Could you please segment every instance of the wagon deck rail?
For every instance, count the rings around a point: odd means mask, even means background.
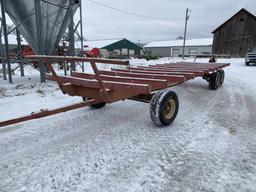
[[[62,56],[54,56],[34,55],[32,56],[27,56],[23,59],[30,61],[36,61],[41,60],[44,62],[51,73],[51,75],[47,75],[47,79],[56,81],[58,84],[62,92],[71,96],[81,96],[84,100],[83,104],[79,104],[74,107],[70,106],[65,108],[65,107],[48,112],[44,111],[35,114],[3,122],[0,122],[0,126],[3,126],[23,121],[42,117],[86,106],[90,106],[94,108],[101,108],[107,103],[112,103],[117,101],[129,99],[146,102],[151,102],[151,108],[150,112],[152,121],[159,126],[163,126],[171,124],[174,120],[178,112],[179,105],[177,95],[173,92],[165,89],[182,83],[183,83],[196,77],[201,77],[208,81],[210,89],[215,90],[223,84],[224,78],[224,72],[223,68],[229,66],[229,64],[190,63],[171,63],[155,65],[131,67],[128,61],[124,61],[104,59],[78,57]],[[91,66],[95,74],[77,72],[73,71],[70,76],[64,76],[58,75],[52,66],[52,64],[59,61],[72,62],[88,62]],[[111,70],[99,70],[96,63],[127,66],[123,69],[111,68]]]

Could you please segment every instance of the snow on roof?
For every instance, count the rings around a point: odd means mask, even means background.
[[[90,40],[84,41],[84,46],[88,46],[90,48],[99,48],[99,49],[107,46],[120,41],[124,39],[122,38],[118,39],[113,39],[97,40]],[[76,48],[80,48],[81,46],[80,47],[80,42],[76,42]]]
[[[8,37],[8,44],[11,45],[17,45],[17,36],[12,34],[9,34]],[[21,38],[21,44],[24,45],[28,45],[28,44],[24,38]],[[2,42],[4,45],[4,36],[2,36]]]
[[[156,47],[168,47],[183,46],[183,40],[170,40],[168,41],[155,41],[148,44],[144,46],[145,48]],[[202,39],[196,39],[186,40],[186,46],[207,46],[212,45],[213,39],[214,38],[206,38]]]

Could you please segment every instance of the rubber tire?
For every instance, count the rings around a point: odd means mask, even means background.
[[[220,73],[218,72],[214,72],[216,73],[212,73],[210,76],[209,83],[209,89],[212,90],[217,90],[219,86],[220,80]]]
[[[221,70],[219,71],[221,76],[220,75],[219,87],[221,87],[224,83],[225,78],[225,74],[224,70]]]
[[[161,127],[167,126],[171,124],[175,119],[178,113],[179,107],[179,102],[177,94],[175,92],[167,90],[160,90],[162,91],[158,91],[153,97],[150,104],[150,113],[151,119],[156,126]],[[175,111],[173,115],[170,119],[165,118],[164,113],[164,108],[169,99],[173,99],[175,102],[176,107]]]
[[[246,62],[245,65],[248,66],[251,64],[248,62]]]
[[[89,106],[93,109],[101,109],[102,108],[107,104],[104,102],[100,103],[91,105]],[[83,101],[86,101],[90,99],[91,98],[83,97],[82,96]]]

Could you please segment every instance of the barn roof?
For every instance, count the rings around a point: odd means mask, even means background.
[[[143,47],[145,48],[162,47],[174,47],[183,46],[183,40],[170,40],[168,41],[155,41],[148,44]],[[207,46],[212,45],[213,39],[211,38],[205,38],[201,39],[196,39],[186,40],[186,46]]]
[[[211,33],[215,33],[218,29],[222,27],[231,20],[239,14],[239,13],[244,12],[255,19],[256,21],[256,16],[255,15],[251,13],[247,10],[243,8],[240,10],[230,18],[218,27]]]
[[[125,38],[119,38],[117,39],[108,39],[94,40],[90,40],[84,41],[84,46],[88,46],[90,48],[98,48],[100,49],[112,44],[113,44],[120,41],[124,39]],[[79,44],[75,46],[78,48],[79,47],[80,49],[80,42],[76,42],[76,44]]]

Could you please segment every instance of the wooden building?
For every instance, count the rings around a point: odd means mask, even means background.
[[[256,45],[256,16],[249,12],[245,9],[242,9],[239,11],[233,16],[225,22],[212,32],[214,35],[212,52],[214,53],[212,54],[227,54],[233,57],[245,57],[248,50],[249,49],[253,49]]]

